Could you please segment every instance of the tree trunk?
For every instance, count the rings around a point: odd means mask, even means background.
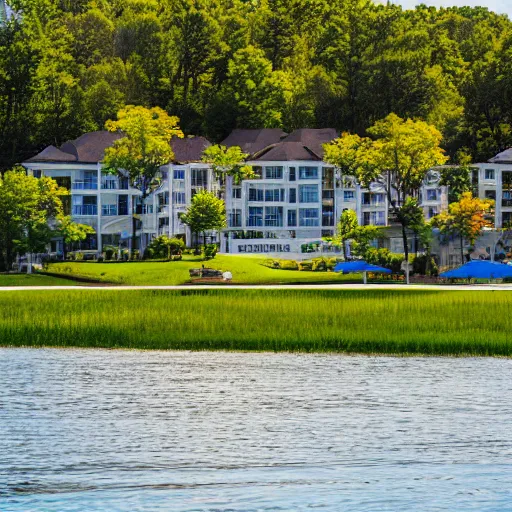
[[[133,260],[135,259],[135,255],[136,235],[136,220],[135,212],[133,212],[132,215],[132,230],[131,251],[131,259]]]
[[[408,240],[406,230],[406,226],[402,224],[402,236],[403,240],[404,256],[405,261],[408,262],[409,253],[408,244]]]
[[[206,239],[206,233],[207,232],[203,231],[203,245],[205,253],[206,253],[206,246],[207,248]]]
[[[344,260],[347,261],[347,253],[346,244],[346,240],[342,239],[341,241],[343,250]]]

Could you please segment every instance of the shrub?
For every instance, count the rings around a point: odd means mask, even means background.
[[[76,260],[76,256],[75,252],[69,252],[67,253],[67,257],[66,259],[71,261],[75,261]]]
[[[283,270],[298,270],[299,266],[296,261],[292,260],[281,260],[277,263],[279,263],[279,268]]]
[[[438,276],[438,268],[434,258],[425,254],[416,256],[413,260],[413,273],[423,275]],[[427,264],[429,268],[427,270]]]
[[[384,267],[390,269],[393,273],[397,273],[401,271],[401,267],[403,259],[403,254],[392,253],[387,249],[383,248],[379,249],[374,248],[370,248],[365,254],[365,258],[368,263]]]
[[[298,264],[298,270],[301,271],[311,271],[313,266],[313,262],[311,261],[303,261],[299,263]]]
[[[133,261],[139,260],[140,252],[140,251],[136,249],[133,251],[133,255],[130,255],[130,260]]]
[[[278,260],[269,258],[269,259],[264,260],[263,265],[269,268],[278,269],[280,268],[280,261]]]
[[[117,257],[117,253],[116,250],[114,247],[110,246],[105,246],[104,249],[105,257],[106,261],[111,261],[113,258],[115,253]]]
[[[75,260],[78,261],[83,261],[84,259],[84,254],[81,252],[76,252],[75,255]]]
[[[153,259],[167,259],[172,260],[172,256],[181,255],[183,250],[185,247],[183,240],[176,238],[170,238],[164,234],[153,239],[144,252],[144,258]]]
[[[218,248],[216,244],[207,244],[204,251],[204,256],[206,260],[215,258],[216,254],[217,254]]]

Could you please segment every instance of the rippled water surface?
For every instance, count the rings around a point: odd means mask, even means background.
[[[493,359],[403,359],[315,355],[0,349],[0,512],[21,511],[296,511],[316,509],[327,511],[512,511],[512,361]]]

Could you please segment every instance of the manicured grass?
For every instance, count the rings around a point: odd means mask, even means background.
[[[448,355],[495,356],[512,356],[512,294],[489,292],[410,291],[406,293],[394,291],[240,291],[227,289],[187,291],[128,291],[91,289],[84,291],[46,291],[0,293],[0,344],[7,346],[114,347],[152,349],[283,351]]]
[[[57,278],[43,275],[31,274],[33,275],[21,274],[0,274],[0,287],[23,286],[56,286],[61,285],[66,286],[79,284],[75,282],[64,278]]]
[[[200,268],[202,264],[210,268],[233,272],[233,284],[268,284],[362,282],[362,275],[342,275],[330,272],[305,272],[271,269],[262,265],[263,258],[225,255],[217,255],[213,260],[205,261],[191,257],[187,260],[171,262],[102,263],[65,262],[49,265],[48,271],[65,276],[71,275],[114,284],[135,285],[181,285],[190,281],[189,268]]]

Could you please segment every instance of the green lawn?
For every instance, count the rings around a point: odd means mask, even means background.
[[[33,274],[32,275],[22,274],[0,274],[0,287],[23,286],[55,286],[62,285],[66,286],[79,284],[73,281],[63,278],[58,278],[49,276]]]
[[[160,349],[328,352],[347,352],[358,353],[494,356],[512,356],[512,294],[504,292],[424,291],[411,290],[405,294],[399,291],[372,290],[368,291],[255,290],[243,291],[226,288],[171,291],[126,291],[90,288],[86,290],[58,291],[16,291],[0,294],[0,346],[43,346]]]
[[[186,260],[173,262],[98,263],[71,262],[51,264],[48,269],[49,272],[65,276],[72,275],[115,284],[136,285],[180,285],[190,282],[189,269],[198,268],[203,264],[207,267],[232,272],[234,284],[276,284],[362,282],[362,277],[358,275],[351,275],[345,276],[329,272],[305,272],[282,270],[274,270],[260,264],[264,260],[260,257],[218,255],[212,260],[204,262],[198,258],[190,257]]]

